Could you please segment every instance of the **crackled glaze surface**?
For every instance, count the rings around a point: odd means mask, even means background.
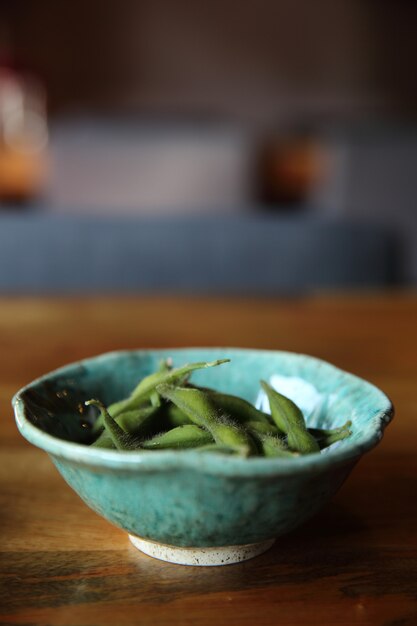
[[[212,547],[259,543],[272,539],[303,523],[327,502],[338,489],[362,454],[377,444],[393,412],[388,397],[372,385],[319,360],[302,355],[280,352],[220,348],[147,351],[113,353],[71,365],[34,382],[17,394],[14,401],[18,427],[28,440],[47,451],[65,480],[91,508],[129,533],[144,539],[181,547]],[[193,380],[246,398],[254,403],[259,395],[259,379],[271,380],[275,376],[307,381],[322,402],[311,415],[315,425],[331,427],[351,418],[353,435],[333,450],[294,459],[243,459],[218,455],[202,455],[194,451],[132,452],[128,453],[88,448],[90,415],[78,411],[86,399],[95,396],[107,403],[126,395],[139,379],[157,367],[159,359],[172,356],[175,364],[226,357],[232,358],[231,364],[195,373]]]

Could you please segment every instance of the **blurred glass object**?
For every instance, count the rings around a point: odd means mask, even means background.
[[[26,202],[31,200],[41,192],[46,177],[46,157],[48,137],[45,94],[41,84],[33,77],[19,74],[6,67],[0,67],[0,202]]]

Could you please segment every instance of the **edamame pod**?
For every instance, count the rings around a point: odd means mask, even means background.
[[[309,432],[315,436],[322,436],[333,435],[350,428],[352,424],[352,420],[347,420],[342,426],[331,429],[312,428],[308,428]]]
[[[181,367],[166,371],[161,371],[151,374],[140,381],[128,400],[135,401],[147,401],[151,395],[155,390],[158,385],[163,383],[168,384],[172,384],[185,379],[195,370],[208,368],[220,365],[227,362],[230,362],[230,359],[222,359],[209,362],[199,362],[185,365]]]
[[[168,359],[160,362],[158,371],[142,379],[134,389],[129,397],[106,408],[99,400],[90,400],[85,404],[97,406],[101,412],[91,432],[100,432],[99,428],[104,429],[92,446],[122,450],[154,450],[193,448],[203,452],[208,451],[246,456],[279,457],[287,458],[316,452],[351,435],[349,428],[351,421],[338,428],[327,429],[307,428],[303,414],[296,404],[262,381],[261,385],[269,400],[271,415],[259,410],[245,399],[204,387],[188,383],[189,376],[195,370],[225,363],[228,359],[206,362],[192,363],[172,370],[172,362]],[[314,423],[320,423],[324,409],[322,404],[316,411]]]
[[[256,452],[256,447],[250,435],[239,425],[232,422],[225,416],[221,414],[208,393],[192,388],[175,387],[171,385],[164,384],[158,385],[157,390],[162,396],[172,402],[188,415],[192,422],[204,428],[210,432],[215,442],[215,443],[230,446],[240,451],[246,455]]]
[[[213,390],[209,391],[211,397],[218,408],[221,409],[233,418],[244,424],[249,421],[259,421],[268,424],[273,423],[269,415],[259,410],[249,402],[246,400],[233,395],[222,393]]]
[[[107,409],[109,413],[112,417],[116,417],[123,412],[141,407],[145,403],[149,401],[154,393],[157,385],[163,383],[172,384],[185,381],[190,374],[195,370],[213,367],[230,361],[230,359],[221,359],[211,362],[199,362],[185,365],[181,367],[169,370],[158,371],[149,375],[141,380],[128,398],[112,404]],[[97,432],[103,424],[103,419],[101,415],[96,421],[93,427],[93,432]]]
[[[197,451],[200,453],[210,452],[211,453],[215,452],[216,453],[230,455],[236,455],[240,453],[236,448],[229,446],[220,444],[212,443],[198,448]]]
[[[167,373],[172,371],[172,360],[164,359],[160,363],[159,370],[158,368],[158,373]],[[161,400],[159,394],[154,390],[150,395],[150,401],[153,407],[161,407]]]
[[[273,424],[263,422],[255,420],[253,421],[249,421],[244,424],[245,428],[250,430],[254,430],[262,434],[267,434],[277,436],[281,434],[277,427]]]
[[[349,419],[343,426],[333,429],[324,429],[312,428],[308,429],[310,433],[315,439],[319,446],[321,450],[329,446],[338,441],[340,441],[346,438],[352,434],[349,428],[352,423]]]
[[[156,413],[158,409],[152,406],[150,406],[132,411],[128,411],[121,414],[115,419],[116,423],[120,426],[123,431],[135,436],[139,439],[143,436],[147,434],[149,423]],[[95,447],[108,448],[110,449],[115,447],[112,439],[107,429],[105,429],[91,445]]]
[[[131,435],[123,430],[115,420],[109,413],[105,406],[99,401],[95,399],[92,399],[84,403],[88,406],[92,405],[97,407],[100,411],[103,419],[105,429],[109,434],[115,446],[119,450],[135,450],[139,448],[139,442]]]
[[[168,402],[162,407],[161,411],[166,422],[169,428],[186,425],[192,423],[189,417],[178,407],[174,403]]]
[[[188,425],[179,426],[153,437],[147,441],[142,442],[141,447],[145,449],[166,449],[173,448],[177,449],[194,448],[213,443],[213,439],[210,433],[202,428],[194,424],[186,424]]]
[[[308,432],[302,412],[297,405],[288,398],[282,395],[264,381],[261,381],[261,385],[267,396],[269,401],[272,417],[278,428],[286,433],[287,437],[288,446],[290,450],[304,454],[319,452],[320,448],[312,435]]]
[[[287,458],[297,456],[297,454],[288,450],[288,448],[283,441],[278,436],[271,434],[259,432],[259,430],[248,428],[248,432],[253,436],[259,447],[261,456],[270,458],[275,457]]]
[[[279,437],[279,432],[275,425],[268,424],[259,421],[245,422],[245,427],[251,435],[258,445],[261,456],[268,457],[285,457],[294,456],[294,453],[290,452],[286,443],[283,439]]]

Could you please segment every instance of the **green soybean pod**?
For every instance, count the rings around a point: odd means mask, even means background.
[[[290,457],[294,456],[294,453],[289,451],[286,442],[278,435],[280,434],[278,430],[275,426],[258,421],[246,422],[245,427],[251,435],[258,445],[261,456],[270,457]]]
[[[267,424],[272,424],[271,416],[259,410],[245,399],[229,394],[214,391],[208,391],[217,407],[223,410],[234,419],[244,424],[249,421],[258,421]]]
[[[217,453],[225,455],[238,455],[240,451],[233,447],[215,443],[211,443],[213,444],[208,444],[204,446],[197,448],[197,452],[202,453],[207,453],[205,452],[213,453]]]
[[[279,393],[264,381],[261,381],[261,385],[269,400],[272,417],[278,428],[286,433],[287,437],[288,446],[290,450],[304,454],[319,452],[320,448],[313,436],[308,431],[301,411],[297,405],[288,398]]]
[[[153,419],[158,409],[152,406],[150,406],[132,411],[128,411],[119,415],[115,420],[117,424],[121,427],[123,431],[135,436],[139,438],[148,432],[145,429],[149,426],[149,422]],[[107,429],[104,429],[94,442],[90,445],[94,447],[108,448],[110,449],[115,447],[112,439]]]
[[[104,422],[104,426],[110,437],[115,447],[119,450],[135,450],[140,447],[139,442],[131,435],[123,430],[115,420],[109,413],[105,406],[99,401],[95,399],[92,399],[84,403],[88,406],[92,405],[97,407],[100,411]]]
[[[244,424],[249,421],[260,421],[269,424],[274,424],[274,423],[270,415],[258,409],[248,401],[240,397],[224,393],[211,388],[189,384],[188,386],[210,394],[211,398],[219,409],[224,411],[234,419]]]
[[[278,429],[274,424],[267,423],[256,420],[245,422],[244,426],[248,430],[254,430],[261,434],[267,434],[277,436],[281,435],[281,433]]]
[[[210,432],[216,444],[220,444],[230,446],[240,451],[246,455],[256,453],[256,447],[250,435],[245,431],[243,427],[232,422],[225,416],[221,414],[208,393],[192,388],[176,387],[164,384],[157,387],[157,391],[165,398],[175,404],[188,415],[192,422],[204,428]]]
[[[248,430],[258,444],[261,456],[268,458],[274,458],[278,457],[283,458],[291,458],[297,455],[296,453],[289,451],[288,448],[280,438],[276,435],[260,432],[255,429],[249,428]]]
[[[189,417],[178,407],[174,403],[168,402],[162,407],[161,412],[169,428],[173,428],[179,426],[187,425],[192,423]]]
[[[348,430],[352,424],[352,420],[348,420],[341,426],[330,429],[312,428],[308,428],[309,432],[315,436],[324,436],[337,434],[342,431]]]
[[[164,359],[160,361],[159,369],[156,371],[163,374],[172,371],[172,360]],[[150,403],[155,407],[161,407],[161,400],[159,394],[154,390],[150,395]]]
[[[352,434],[349,428],[352,423],[349,419],[343,426],[333,429],[328,429],[310,428],[308,429],[310,433],[315,439],[321,450],[329,446],[338,441],[340,441],[348,437]]]
[[[146,440],[153,436],[180,426],[192,424],[192,422],[186,414],[174,404],[163,400],[154,417],[146,422],[145,427],[149,424],[149,428],[146,428],[147,433],[143,433]],[[116,418],[117,421],[120,418]]]
[[[213,443],[213,439],[210,433],[202,428],[194,424],[189,424],[176,427],[164,433],[159,434],[146,441],[142,442],[141,447],[148,450],[157,449],[179,449],[196,448],[208,444]]]
[[[128,398],[114,402],[107,409],[112,417],[116,417],[126,411],[130,411],[138,408],[151,401],[154,405],[158,406],[159,400],[155,394],[157,384],[166,383],[172,384],[181,381],[185,381],[193,371],[230,362],[230,359],[218,359],[217,361],[193,363],[187,364],[172,370],[169,359],[164,365],[162,364],[157,372],[150,374],[141,380]],[[93,425],[92,432],[97,434],[103,427],[103,416],[100,415]]]
[[[220,359],[212,362],[199,362],[185,365],[175,369],[159,371],[153,373],[141,380],[128,398],[121,400],[110,405],[107,410],[112,417],[116,417],[125,411],[132,410],[140,407],[147,402],[149,402],[155,392],[157,385],[162,383],[173,384],[179,381],[185,381],[188,376],[195,370],[213,367],[230,361],[230,359]],[[93,432],[97,432],[103,426],[103,419],[101,415],[96,421],[93,427]]]

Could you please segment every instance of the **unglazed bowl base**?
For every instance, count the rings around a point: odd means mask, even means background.
[[[267,540],[262,542],[250,544],[219,547],[178,547],[159,543],[144,539],[134,535],[129,534],[129,539],[135,547],[144,553],[154,558],[172,563],[183,565],[200,566],[219,566],[232,564],[248,560],[261,554],[270,548],[276,539]]]

